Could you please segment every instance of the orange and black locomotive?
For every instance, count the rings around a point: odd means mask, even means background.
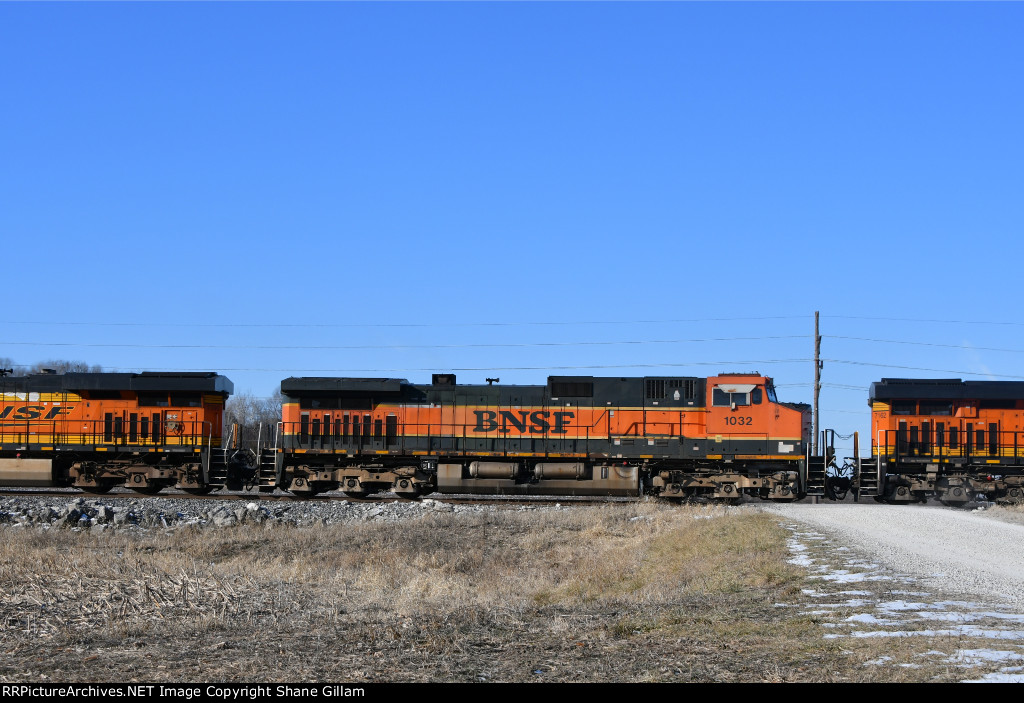
[[[222,445],[223,405],[234,387],[226,377],[213,373],[42,373],[22,377],[0,376],[0,486],[74,486],[93,492],[104,492],[120,485],[150,494],[169,486],[200,493],[225,485],[240,485],[244,471],[233,469]]]
[[[550,376],[545,385],[457,385],[453,374],[435,374],[430,385],[412,384],[401,378],[289,378],[282,382],[283,420],[273,460],[262,463],[260,481],[266,491],[276,487],[307,494],[339,489],[357,497],[384,490],[410,497],[436,490],[443,493],[587,495],[637,495],[645,491],[669,498],[700,496],[735,499],[745,494],[780,500],[793,500],[805,493],[810,406],[778,402],[771,379],[757,374],[724,374],[713,377],[632,377]]]
[[[866,484],[878,482],[878,498],[887,502],[900,503],[922,501],[931,496],[950,504],[965,503],[978,497],[1005,502],[1024,502],[1024,382],[988,381],[963,381],[959,379],[883,379],[871,385],[869,399],[872,412],[872,435],[873,463],[862,467],[861,480]]]

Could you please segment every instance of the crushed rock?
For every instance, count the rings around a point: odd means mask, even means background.
[[[381,502],[356,502],[345,500],[325,500],[284,502],[252,500],[246,503],[236,500],[198,499],[171,494],[155,497],[145,497],[129,494],[85,497],[59,494],[52,496],[10,496],[0,498],[0,530],[15,528],[64,529],[99,532],[107,530],[176,529],[184,527],[223,528],[239,525],[280,525],[303,526],[340,523],[351,521],[374,521],[397,522],[431,513],[480,512],[494,507],[475,505],[456,505],[427,498],[416,501]],[[539,506],[517,506],[513,509],[552,510],[556,507]]]

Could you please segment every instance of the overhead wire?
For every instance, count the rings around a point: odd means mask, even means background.
[[[0,341],[0,345],[66,348],[258,350],[287,351],[364,351],[452,349],[506,349],[574,347],[633,346],[702,343],[759,342],[811,338],[810,334],[787,335],[708,337],[685,339],[587,340],[543,342],[498,342],[431,344],[279,345],[267,344],[162,344],[99,342],[50,342]],[[671,320],[548,322],[395,323],[308,324],[298,323],[231,323],[220,325],[200,323],[90,322],[65,321],[61,322],[23,321],[3,324],[92,326],[99,327],[144,327],[151,326],[186,328],[223,327],[246,328],[378,328],[401,327],[432,328],[455,327],[513,327],[535,325],[615,324],[729,321],[776,319],[804,319],[804,316],[780,316],[761,318],[695,318]],[[761,359],[733,362],[648,363],[544,366],[466,367],[465,371],[510,370],[621,369],[746,364],[805,363],[811,359]],[[977,351],[1024,353],[1024,349],[841,335],[822,335],[826,339],[868,342],[874,344],[894,344]],[[939,369],[927,367],[844,359],[826,358],[823,362],[907,371],[1023,379],[1020,375],[964,370]],[[832,319],[883,320],[905,322],[911,318],[882,318],[832,315]],[[350,369],[345,371],[370,373],[400,371],[421,371],[427,369],[411,368],[407,369]],[[235,371],[289,371],[284,369],[254,367],[228,369]],[[962,321],[973,324],[1019,324],[1003,321],[974,321]],[[841,384],[822,384],[826,387],[846,390],[854,387]],[[337,372],[343,369],[308,369],[304,371]],[[28,364],[17,364],[18,368],[28,368]]]
[[[836,359],[822,359],[823,362],[860,366],[866,366],[880,368],[886,368],[902,370],[923,371],[934,373],[946,373],[962,375],[981,376],[991,376],[1010,379],[1024,379],[1024,376],[965,370],[938,369],[934,368],[899,365],[888,363],[881,363]]]
[[[1024,322],[1014,322],[1003,320],[996,321],[992,320],[948,320],[913,318],[896,318],[861,316],[829,315],[828,318],[833,319],[865,320],[876,322],[884,321],[891,322],[903,322],[937,324],[949,325],[954,324],[977,325],[1010,326],[1024,327]]]
[[[654,363],[604,364],[549,366],[444,366],[444,370],[451,371],[533,371],[556,370],[586,370],[608,368],[684,368],[688,366],[737,366],[776,363],[810,363],[812,359],[758,359],[756,360],[722,361],[702,361]],[[308,374],[341,374],[394,374],[415,371],[423,372],[438,371],[436,366],[419,368],[410,367],[382,368],[268,368],[218,367],[218,372],[243,371],[273,371],[281,373],[302,371]],[[176,366],[171,368],[148,367],[144,370],[177,371],[209,371],[209,368],[183,368]],[[139,368],[135,366],[102,366],[107,370],[135,371]],[[29,367],[31,364],[14,364],[20,367]]]
[[[544,321],[498,322],[389,323],[193,323],[117,322],[43,321],[5,321],[0,324],[13,325],[124,327],[156,327],[165,328],[172,327],[217,328],[435,328],[458,327],[508,327],[533,326],[613,325],[724,322],[764,320],[806,319],[806,315],[783,316],[699,318],[636,320]]]
[[[778,336],[705,338],[674,340],[575,341],[569,342],[478,343],[452,344],[407,344],[385,345],[267,345],[237,344],[231,345],[209,344],[154,344],[120,343],[64,342],[36,342],[0,341],[0,345],[21,346],[102,348],[179,349],[251,349],[274,350],[356,350],[427,349],[492,348],[556,347],[664,344],[678,344],[743,341],[759,341],[806,338],[808,335],[786,335]]]
[[[1015,349],[992,347],[984,347],[967,344],[952,344],[928,342],[909,340],[896,340],[835,335],[822,335],[823,338],[838,339],[856,341],[862,341],[874,343],[883,343],[934,347],[943,348],[960,349],[970,351],[991,351],[1011,353],[1024,353],[1024,349]]]

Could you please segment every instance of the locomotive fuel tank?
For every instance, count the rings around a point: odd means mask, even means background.
[[[55,485],[52,460],[46,459],[29,459],[14,457],[16,458],[0,458],[0,486],[23,487],[50,487]]]

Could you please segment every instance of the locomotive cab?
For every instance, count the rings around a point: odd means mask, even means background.
[[[713,453],[741,457],[767,456],[800,457],[804,451],[804,407],[778,403],[772,379],[758,374],[724,374],[708,379],[707,434],[710,442],[717,446]]]

